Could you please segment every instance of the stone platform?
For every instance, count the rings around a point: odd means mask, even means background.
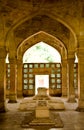
[[[63,125],[62,120],[61,122],[60,116],[55,116],[54,114],[53,117],[51,113],[50,115],[50,110],[51,108],[56,109],[64,109],[64,105],[63,102],[59,101],[58,103],[56,100],[51,100],[51,99],[46,93],[46,89],[44,88],[39,88],[38,95],[37,95],[30,100],[23,100],[22,104],[21,102],[20,105],[20,110],[27,110],[25,109],[29,110],[29,109],[34,111],[34,115],[32,115],[29,117],[29,119],[27,115],[26,118],[28,118],[28,119],[24,119],[26,120],[26,124],[24,120],[24,122],[22,125],[22,127],[26,128],[29,127],[42,126],[59,127],[63,127]],[[56,117],[60,117],[59,118],[58,118]]]
[[[45,99],[41,100],[37,99],[39,100],[36,99],[36,100],[32,98],[31,99],[27,98],[22,100],[19,106],[19,110],[23,111],[34,110],[36,110],[34,109],[38,106],[38,102],[41,101],[45,101],[47,105],[47,106],[49,109],[50,110],[64,110],[65,109],[64,102],[59,99],[54,99],[54,101],[52,97],[48,97],[50,98],[47,100],[43,100]],[[34,98],[35,98],[35,97],[34,96]],[[41,98],[42,98],[42,97],[41,96]]]
[[[23,99],[19,106],[19,110],[24,110],[22,111],[27,110],[35,110],[39,103],[41,102],[41,106],[43,102],[44,103],[45,101],[44,107],[45,105],[46,104],[49,110],[64,110],[65,108],[64,103],[59,99],[54,99],[48,95],[47,94],[46,90],[47,92],[46,88],[38,88],[38,94],[36,95],[30,99],[29,98]]]
[[[49,118],[36,118],[28,124],[31,126],[43,126],[41,125],[46,126],[48,126],[46,125],[51,126],[55,126],[55,122]]]
[[[24,115],[24,120],[22,122],[21,127],[24,128],[35,128],[39,127],[37,128],[44,126],[42,127],[55,128],[63,128],[64,126],[64,125],[60,117],[59,113],[54,113],[50,112],[49,118],[44,118],[46,117],[39,118],[41,117],[37,118],[34,114],[30,113],[32,114],[28,113],[26,113],[25,117]]]

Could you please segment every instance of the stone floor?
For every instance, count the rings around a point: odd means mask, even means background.
[[[79,112],[75,111],[76,107],[77,107],[77,103],[67,103],[67,102],[66,98],[61,98],[64,102],[65,106],[65,110],[63,111],[55,111],[53,112],[57,112],[59,113],[64,124],[64,127],[62,128],[52,128],[40,127],[36,129],[32,128],[23,128],[21,127],[21,123],[24,117],[24,115],[28,112],[26,111],[20,111],[18,110],[19,104],[21,101],[21,99],[18,99],[18,103],[13,104],[7,103],[7,107],[8,111],[5,113],[0,113],[0,130],[84,130],[84,112]]]

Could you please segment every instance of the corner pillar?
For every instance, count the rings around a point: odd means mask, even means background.
[[[63,58],[62,63],[62,96],[65,97],[67,96],[67,60],[64,60]]]
[[[0,112],[5,112],[6,110],[6,65],[5,60],[6,56],[6,52],[5,48],[1,47],[0,48]]]
[[[74,58],[70,58],[69,60],[68,58],[67,67],[67,79],[68,93],[68,102],[75,102],[75,95],[74,82]]]
[[[83,111],[84,113],[84,51],[82,48],[82,52],[78,55],[78,106],[77,111],[81,111],[79,112]]]
[[[9,59],[10,63],[10,86],[9,99],[8,103],[16,103],[17,101],[17,90],[16,92],[17,86],[17,70],[16,59]]]
[[[22,86],[22,69],[23,63],[22,65],[22,60],[17,60],[17,95],[18,97],[22,97],[22,89],[23,91]]]

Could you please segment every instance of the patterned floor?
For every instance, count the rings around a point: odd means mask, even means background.
[[[63,122],[64,126],[63,128],[49,128],[42,126],[44,127],[34,128],[36,129],[32,128],[22,128],[21,125],[22,122],[26,113],[28,112],[26,111],[23,112],[18,110],[19,104],[21,101],[21,99],[18,99],[18,103],[13,104],[7,103],[7,107],[8,111],[5,113],[0,113],[0,130],[84,130],[84,112],[79,112],[75,111],[76,107],[77,107],[77,103],[67,103],[66,98],[64,99],[65,98],[60,98],[64,101],[65,105],[65,110],[63,111],[58,111],[59,114]],[[54,113],[57,113],[57,111],[54,111]]]

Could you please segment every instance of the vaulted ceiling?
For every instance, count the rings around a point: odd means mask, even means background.
[[[0,35],[1,33],[0,40],[0,44],[6,46],[6,47],[8,51],[11,47],[12,48],[16,50],[21,44],[24,40],[33,35],[34,35],[39,32],[42,31],[46,33],[55,37],[63,43],[65,47],[66,48],[71,51],[72,50],[74,50],[80,46],[82,45],[78,45],[78,38],[84,36],[84,24],[83,26],[84,20],[84,1],[82,0],[0,0]]]

